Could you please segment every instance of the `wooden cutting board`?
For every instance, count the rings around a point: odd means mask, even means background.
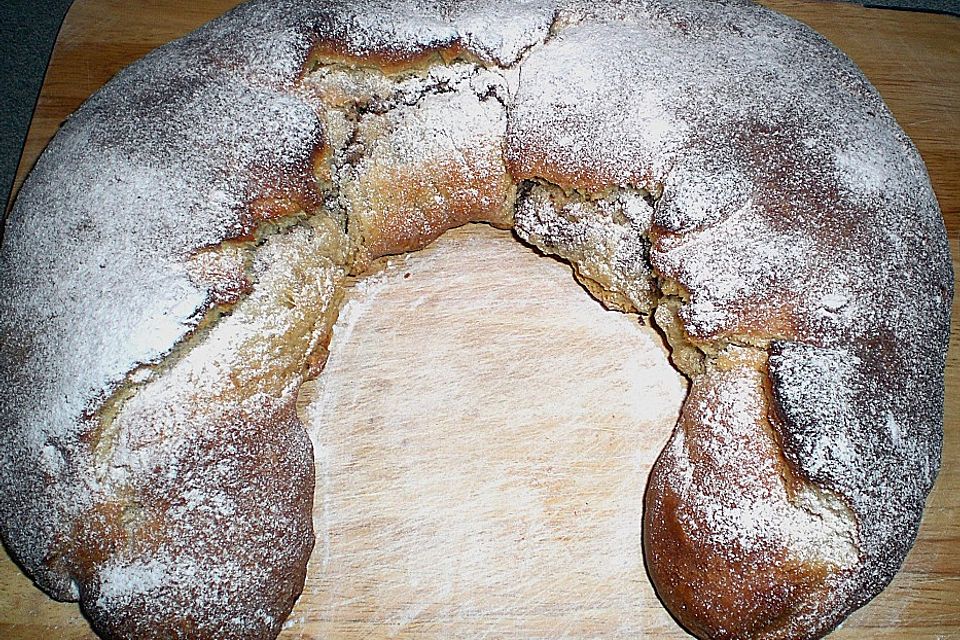
[[[305,590],[281,637],[286,638],[481,638],[687,637],[664,611],[647,583],[639,543],[640,501],[648,468],[668,435],[686,385],[670,368],[657,335],[633,317],[603,310],[574,283],[567,266],[524,249],[506,233],[476,226],[452,232],[420,254],[396,259],[351,292],[337,327],[333,351],[322,379],[302,395],[301,414],[310,429],[317,453],[316,545]],[[867,9],[845,4],[773,1],[765,3],[809,23],[848,53],[875,83],[926,160],[946,220],[957,271],[960,246],[960,20],[946,16]],[[948,367],[943,469],[928,504],[918,543],[890,588],[852,617],[831,638],[947,639],[960,637],[960,311],[956,302]],[[17,184],[66,115],[125,64],[233,6],[234,0],[154,0],[134,4],[119,0],[76,0],[61,29],[22,159]],[[75,605],[49,601],[4,555],[0,560],[0,638],[95,638]]]

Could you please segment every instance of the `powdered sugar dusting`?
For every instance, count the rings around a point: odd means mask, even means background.
[[[846,499],[861,521],[864,551],[874,558],[882,570],[892,575],[916,533],[922,506],[939,466],[940,444],[936,395],[931,400],[912,394],[891,394],[889,377],[875,370],[864,358],[874,355],[862,347],[822,348],[810,345],[784,343],[776,346],[770,360],[776,396],[789,424],[784,433],[787,454],[817,485],[836,491]]]
[[[666,172],[661,153],[643,153],[648,150],[675,147],[686,135],[686,125],[675,118],[668,106],[676,97],[671,94],[672,83],[660,75],[668,73],[658,62],[664,54],[662,42],[649,32],[629,25],[611,27],[600,24],[579,23],[565,28],[544,46],[533,51],[517,68],[507,153],[520,177],[534,176],[547,170],[545,177],[561,182],[553,173],[574,177],[575,182],[643,186]]]
[[[106,564],[101,570],[100,575],[101,584],[96,607],[110,607],[125,606],[127,602],[119,603],[118,600],[128,600],[134,597],[148,595],[167,580],[168,567],[156,559],[145,562],[139,562],[124,566],[113,563]]]
[[[522,0],[518,1],[502,0],[469,0],[452,5],[453,19],[458,26],[464,44],[484,59],[495,61],[501,65],[511,65],[518,61],[523,53],[534,44],[542,41],[547,37],[556,9],[551,2],[543,0]]]
[[[373,106],[390,109],[385,114],[367,113],[357,125],[353,143],[345,152],[363,157],[338,171],[342,206],[364,236],[365,249],[373,256],[420,248],[449,228],[471,220],[498,220],[505,217],[504,209],[512,187],[501,153],[501,144],[506,127],[506,114],[503,104],[493,96],[500,85],[498,75],[472,65],[452,65],[443,73],[430,73],[423,82],[415,78],[401,83],[397,95],[412,94],[413,98],[392,106],[393,97]],[[418,92],[407,89],[410,84],[421,87]]]
[[[710,372],[695,382],[699,387],[685,409],[696,422],[675,435],[668,454],[678,471],[675,480],[667,480],[684,502],[683,513],[690,513],[687,530],[689,535],[701,536],[716,553],[737,555],[785,549],[798,561],[818,562],[824,559],[843,568],[851,568],[858,560],[855,530],[851,521],[833,516],[827,511],[812,513],[808,509],[812,499],[790,496],[777,467],[778,456],[775,442],[764,431],[765,407],[761,376],[751,369],[737,369],[727,372]],[[736,475],[735,491],[723,479]],[[748,475],[735,472],[742,465],[750,465]]]
[[[0,347],[8,396],[19,400],[2,402],[0,420],[20,427],[4,431],[0,473],[2,513],[21,562],[43,574],[42,561],[58,539],[66,539],[71,522],[90,505],[91,492],[82,415],[95,410],[138,364],[157,362],[191,331],[210,305],[211,293],[192,282],[183,262],[193,251],[246,232],[246,201],[285,189],[304,191],[311,155],[322,139],[314,108],[286,90],[303,51],[285,47],[290,38],[280,40],[272,57],[255,55],[265,35],[253,29],[240,34],[229,20],[222,20],[133,64],[87,102],[62,128],[24,185],[7,223],[0,266],[0,331],[6,337]],[[35,463],[47,445],[62,450],[71,462],[55,476],[44,475]],[[50,579],[61,596],[69,586],[63,575]],[[13,486],[31,486],[27,496]]]
[[[250,2],[241,9],[249,20],[278,24],[296,23],[320,42],[358,59],[379,55],[387,59],[412,59],[426,51],[462,46],[484,62],[506,65],[514,63],[527,48],[546,37],[555,9],[552,2],[541,0],[523,0],[519,2],[507,0],[448,2],[426,2],[422,0],[402,0],[386,3],[379,0],[355,0],[347,10],[338,2],[317,0],[308,4],[291,0],[278,1],[260,1]]]
[[[340,270],[328,258],[331,231],[297,228],[268,240],[257,253],[251,272],[256,282],[252,293],[214,327],[197,346],[126,402],[110,427],[114,445],[98,464],[104,503],[126,504],[118,522],[105,517],[106,531],[122,525],[129,538],[128,544],[107,554],[106,569],[93,582],[96,602],[89,606],[93,616],[124,621],[126,634],[151,621],[205,630],[240,629],[245,636],[275,632],[292,603],[312,541],[308,497],[313,481],[309,442],[292,411],[308,358],[327,340],[326,306],[332,301]]]
[[[860,518],[865,565],[856,580],[864,592],[875,593],[893,574],[910,545],[939,457],[942,416],[942,373],[949,324],[950,256],[939,211],[919,156],[856,68],[821,38],[789,21],[744,3],[646,3],[635,12],[598,3],[589,9],[570,9],[554,38],[532,52],[518,68],[507,154],[520,177],[543,178],[566,187],[596,192],[613,187],[641,187],[661,194],[654,211],[650,260],[659,277],[677,283],[690,300],[679,311],[687,332],[697,340],[777,341],[771,366],[788,454],[802,473],[836,492]],[[900,428],[895,446],[885,416],[889,408]]]

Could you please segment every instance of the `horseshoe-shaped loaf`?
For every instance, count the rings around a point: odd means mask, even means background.
[[[513,229],[522,240],[569,261],[586,288],[610,307],[651,315],[671,343],[673,362],[691,381],[679,423],[649,478],[642,537],[650,576],[663,602],[687,629],[702,638],[814,638],[825,634],[889,583],[910,548],[940,462],[944,367],[953,279],[943,222],[922,161],[871,85],[849,60],[807,27],[749,2],[518,0],[454,2],[255,0],[143,58],[116,76],[65,122],[25,183],[7,221],[0,258],[0,369],[5,385],[0,412],[0,524],[7,549],[39,586],[56,599],[78,600],[96,630],[106,638],[274,638],[300,592],[312,543],[313,452],[293,407],[300,384],[321,372],[342,289],[378,257],[419,249],[450,228],[475,220]]]

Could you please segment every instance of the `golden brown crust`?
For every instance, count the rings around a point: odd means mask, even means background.
[[[364,264],[378,257],[422,249],[449,229],[471,222],[504,221],[506,204],[514,186],[503,171],[498,175],[489,175],[484,169],[499,162],[499,154],[486,149],[468,149],[456,160],[425,161],[397,166],[373,167],[360,178],[354,189],[348,189],[346,194],[359,214],[354,218],[362,227],[364,257],[359,259]]]
[[[784,458],[768,418],[771,408],[764,372],[741,358],[718,358],[722,364],[694,378],[674,434],[652,470],[645,499],[644,544],[648,572],[658,592],[678,621],[698,637],[724,640],[816,638],[845,615],[836,611],[837,589],[857,557],[852,545],[835,555],[823,548],[835,544],[835,535],[803,499],[804,485]]]
[[[231,506],[246,516],[227,524],[208,509],[187,523],[178,515],[195,504],[199,482],[190,478],[173,489],[163,477],[166,471],[161,468],[139,479],[130,494],[91,513],[73,536],[70,569],[80,587],[84,611],[104,638],[273,638],[301,592],[314,539],[312,527],[313,468],[310,442],[291,402],[283,407],[266,407],[252,415],[236,413],[219,416],[212,425],[198,420],[195,425],[206,432],[200,436],[200,446],[178,457],[176,464],[197,466],[216,478],[223,496],[232,496]],[[137,594],[137,580],[148,584],[171,557],[191,569],[187,576],[212,583],[231,580],[231,572],[223,572],[224,564],[233,564],[264,591],[248,594],[215,618],[244,617],[258,611],[269,612],[270,619],[255,632],[237,630],[213,620],[189,590],[164,589],[149,596],[137,595],[120,599],[117,587],[105,582],[105,576],[120,558],[125,565],[145,568],[139,575],[131,575],[133,593]],[[254,536],[264,548],[244,551],[244,540]],[[220,474],[218,461],[231,458],[229,473]],[[149,427],[143,427],[141,436],[149,436]],[[231,589],[230,584],[219,584],[220,589]],[[265,564],[259,556],[273,560]],[[146,440],[138,446],[151,447]]]
[[[511,174],[517,182],[534,179],[543,180],[567,190],[596,194],[603,194],[622,187],[629,187],[635,189],[644,189],[652,193],[657,192],[659,187],[653,171],[641,169],[632,169],[627,176],[610,172],[586,159],[581,164],[566,157],[557,157],[539,145],[536,139],[531,139],[524,136],[516,136],[507,151],[506,158]]]
[[[360,53],[351,50],[344,42],[336,40],[319,40],[311,49],[305,69],[305,75],[318,66],[341,65],[372,68],[389,75],[397,75],[413,70],[425,68],[432,63],[440,63],[445,64],[464,57],[474,58],[457,43],[450,46],[403,50],[387,48],[371,50]]]

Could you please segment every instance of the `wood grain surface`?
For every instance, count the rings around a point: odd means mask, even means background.
[[[535,255],[501,232],[478,226],[452,232],[420,254],[397,259],[348,296],[327,370],[300,406],[316,446],[318,470],[315,516],[318,539],[305,589],[282,638],[479,638],[688,637],[661,608],[645,579],[637,529],[645,473],[665,438],[683,395],[683,381],[672,372],[656,335],[632,317],[605,311],[574,284],[567,266]],[[860,8],[846,3],[768,1],[768,5],[810,24],[850,55],[873,81],[925,159],[945,218],[957,272],[960,247],[960,20],[947,16]],[[918,543],[888,590],[852,616],[831,638],[960,639],[960,310],[955,300],[948,368],[943,469],[929,501]],[[232,7],[235,0],[77,0],[64,22],[50,65],[18,172],[17,186],[66,115],[124,65]],[[3,555],[0,559],[0,638],[94,639],[76,604],[52,602]]]

